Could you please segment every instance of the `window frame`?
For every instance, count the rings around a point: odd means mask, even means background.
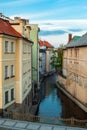
[[[15,100],[14,99],[14,88],[12,88],[11,91],[11,101]]]
[[[5,77],[3,78],[8,79],[9,78],[9,74],[8,76],[9,72],[8,68],[9,70],[8,65],[6,65],[5,68]]]
[[[15,76],[14,75],[14,65],[11,65],[11,77]]]
[[[14,53],[14,42],[11,42],[11,53]]]
[[[5,41],[4,50],[5,53],[9,53],[9,48],[8,50],[9,45],[8,47],[8,41]]]
[[[5,104],[9,103],[9,91],[5,91]]]

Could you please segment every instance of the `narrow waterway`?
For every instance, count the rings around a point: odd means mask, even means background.
[[[86,113],[83,111],[74,103],[63,93],[59,90],[55,84],[57,78],[56,74],[55,74],[51,76],[46,78],[42,83],[41,86],[41,90],[40,92],[41,96],[41,100],[38,110],[38,116],[40,116],[40,121],[41,121],[45,120],[43,121],[50,123],[48,122],[52,122],[53,123],[55,118],[60,118],[58,117],[65,118],[69,118],[73,117],[77,119],[87,119],[87,113]]]

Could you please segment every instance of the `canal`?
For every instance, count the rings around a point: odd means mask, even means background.
[[[87,119],[87,113],[86,113],[82,110],[74,103],[63,93],[59,90],[55,84],[57,79],[57,75],[56,74],[52,74],[54,75],[48,77],[42,82],[40,87],[41,87],[40,93],[41,99],[40,105],[39,106],[37,115],[40,116],[40,121],[43,121],[48,123],[51,122],[49,123],[54,123],[54,119],[59,118],[63,118],[63,119],[75,117],[73,118],[77,119],[81,119],[79,120]]]

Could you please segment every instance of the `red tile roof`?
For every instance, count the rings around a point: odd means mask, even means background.
[[[44,41],[44,45],[49,48],[53,48],[53,47],[48,41]]]
[[[39,39],[38,41],[40,46],[45,46],[49,48],[53,48],[53,46],[47,41],[43,41]]]
[[[10,24],[9,21],[5,20],[0,18],[0,34],[4,34],[9,35],[14,37],[18,37],[21,38],[23,36],[15,30]]]
[[[44,46],[44,42],[43,41],[39,39],[38,41],[40,46]]]

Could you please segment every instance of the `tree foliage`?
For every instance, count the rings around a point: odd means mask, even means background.
[[[58,57],[58,53],[55,51],[54,50],[50,60],[51,61],[50,64],[51,64],[53,68],[57,69],[57,65]]]
[[[58,69],[62,69],[62,60],[63,52],[62,48],[60,49],[59,49],[55,51],[54,49],[53,54],[51,57],[51,62],[50,63],[54,69],[55,67],[56,71]]]
[[[61,69],[62,69],[62,65],[63,55],[63,49],[61,48],[59,49],[58,50],[58,68]]]

